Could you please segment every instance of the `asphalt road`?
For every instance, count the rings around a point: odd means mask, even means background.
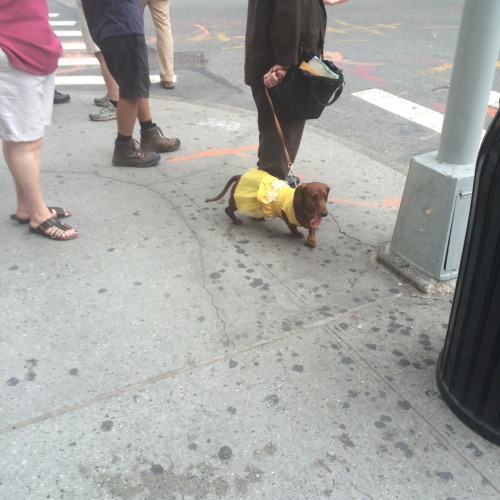
[[[417,3],[394,0],[351,0],[344,4],[328,8],[328,29],[325,46],[326,57],[335,61],[344,71],[346,86],[342,97],[318,119],[308,123],[337,135],[340,141],[401,172],[406,172],[410,158],[416,154],[437,150],[439,146],[439,132],[368,103],[353,94],[371,89],[378,89],[432,111],[444,114],[464,1],[448,0],[423,0]],[[244,39],[247,0],[171,1],[171,13],[174,36],[177,84],[171,95],[179,98],[248,109],[255,109],[250,92],[243,82]],[[61,12],[60,18],[76,18],[73,0],[49,0],[50,9]],[[146,35],[150,44],[150,61],[152,74],[157,73],[155,57],[154,28],[148,11],[145,16]],[[73,68],[73,74],[99,74],[98,67]],[[500,92],[500,72],[497,68],[492,90]],[[495,110],[485,110],[485,127],[490,122]],[[165,95],[165,90],[156,85],[152,89],[152,94]]]

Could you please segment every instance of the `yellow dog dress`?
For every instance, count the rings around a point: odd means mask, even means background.
[[[285,212],[289,222],[294,225],[298,225],[293,207],[293,202],[295,189],[290,187],[286,182],[277,178],[262,170],[256,169],[251,169],[242,175],[235,190],[234,197],[236,204],[237,210],[248,214],[255,218],[270,217],[281,217],[281,211]]]

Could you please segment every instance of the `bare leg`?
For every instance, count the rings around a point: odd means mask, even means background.
[[[152,119],[151,114],[149,102],[149,98],[141,98],[140,100],[139,98],[138,113],[138,118],[139,122],[144,122],[148,121]]]
[[[113,101],[118,101],[119,95],[119,89],[118,85],[109,71],[102,52],[96,52],[95,56],[98,60],[100,65],[101,73],[105,82],[109,99]]]
[[[47,206],[42,194],[40,176],[41,150],[43,138],[34,141],[22,142],[3,141],[3,151],[5,159],[14,181],[17,197],[17,216],[25,218],[31,218],[30,227],[36,227],[49,218],[53,217]],[[77,231],[72,228],[65,232],[53,227],[46,231],[50,234],[65,233],[61,235],[61,239],[76,235]]]
[[[118,100],[117,111],[117,117],[118,133],[125,136],[132,136],[133,134],[135,123],[137,119],[138,115],[139,107],[139,102],[143,99],[125,99],[121,98]]]
[[[151,119],[151,115],[149,103],[149,98],[127,99],[120,98],[118,101],[117,112],[118,131],[121,135],[128,136],[132,136],[136,119],[137,119],[142,123]]]

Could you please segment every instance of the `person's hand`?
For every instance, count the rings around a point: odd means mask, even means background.
[[[349,0],[323,0],[324,4],[327,5],[335,5],[347,2]]]
[[[270,88],[274,87],[282,82],[284,77],[286,74],[288,68],[286,68],[280,65],[274,65],[263,77],[265,87]]]

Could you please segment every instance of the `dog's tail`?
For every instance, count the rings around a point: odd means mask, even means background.
[[[229,180],[223,190],[220,194],[213,198],[208,198],[204,201],[206,202],[210,202],[217,201],[223,198],[233,183],[238,182],[241,177],[241,175],[236,175],[229,179]]]

